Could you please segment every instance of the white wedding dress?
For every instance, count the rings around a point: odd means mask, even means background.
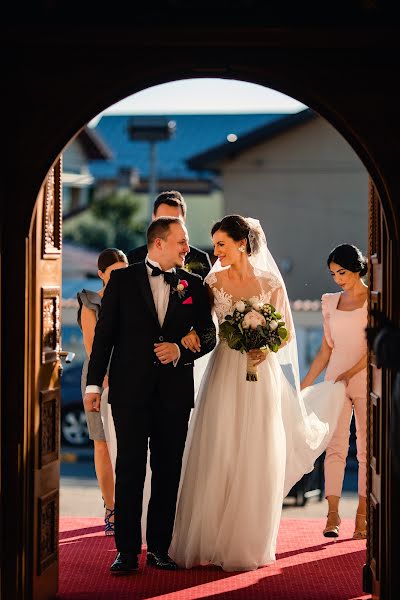
[[[299,402],[299,395],[289,382],[290,376],[279,363],[277,354],[269,353],[266,359],[259,367],[259,382],[246,382],[246,355],[231,349],[221,341],[211,354],[200,388],[190,422],[184,456],[173,537],[169,552],[170,556],[182,567],[212,564],[218,565],[226,571],[253,570],[274,561],[283,498],[304,473],[312,471],[316,459],[324,450],[331,436],[344,402],[344,387],[342,383],[324,382],[306,389]],[[231,310],[236,299],[221,287],[218,274],[211,272],[206,281],[213,291],[215,312],[220,324]],[[285,296],[278,280],[272,275],[265,274],[259,281],[261,286],[260,301],[273,303],[284,316],[291,312],[284,306]],[[296,343],[293,330],[291,343]]]

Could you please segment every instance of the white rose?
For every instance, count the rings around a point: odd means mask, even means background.
[[[273,331],[277,329],[278,327],[278,322],[274,320],[273,319],[270,323],[270,329]]]
[[[260,304],[259,298],[255,296],[249,299],[249,303],[255,308],[259,308]]]
[[[245,303],[241,300],[236,303],[235,308],[241,313],[243,313],[245,310]]]
[[[185,289],[183,285],[180,282],[177,286],[177,291],[183,291]]]
[[[252,329],[256,329],[258,325],[264,326],[266,322],[265,321],[264,316],[254,310],[252,310],[246,314],[243,320],[242,325],[243,328],[248,329],[250,326]]]

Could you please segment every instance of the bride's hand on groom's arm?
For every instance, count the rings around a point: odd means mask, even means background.
[[[185,336],[181,339],[181,343],[183,347],[195,353],[196,352],[200,352],[201,348],[200,338],[199,337],[195,330],[192,330]]]
[[[100,412],[101,395],[100,393],[90,392],[89,392],[85,394],[84,399],[84,406],[87,412]]]

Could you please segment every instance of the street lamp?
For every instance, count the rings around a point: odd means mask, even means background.
[[[165,141],[172,138],[176,131],[176,122],[165,117],[161,116],[135,116],[130,119],[127,128],[130,140],[135,141],[144,141],[149,142],[150,147],[149,168],[149,195],[150,217],[152,204],[156,195],[157,187],[157,164],[156,143],[160,141]]]

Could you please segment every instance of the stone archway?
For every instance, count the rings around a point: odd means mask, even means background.
[[[390,86],[384,75],[388,68],[385,53],[385,37],[370,39],[367,34],[354,30],[351,39],[339,40],[332,34],[313,31],[306,37],[291,30],[260,30],[254,25],[239,35],[227,29],[211,30],[192,29],[190,37],[172,29],[126,31],[121,27],[116,34],[102,37],[100,29],[89,34],[80,32],[72,42],[65,31],[57,38],[40,38],[30,31],[21,43],[31,50],[19,72],[7,72],[9,121],[6,126],[10,152],[4,189],[9,200],[3,217],[5,224],[1,243],[2,263],[2,422],[15,424],[15,429],[2,427],[2,482],[7,488],[3,503],[2,529],[6,547],[2,586],[8,598],[32,598],[36,566],[30,561],[36,541],[28,514],[37,514],[33,480],[37,435],[30,411],[27,348],[29,321],[26,292],[32,279],[32,214],[45,177],[66,144],[91,117],[121,98],[153,84],[184,77],[213,76],[240,79],[274,88],[300,100],[327,119],[345,138],[359,155],[374,181],[370,252],[378,254],[381,276],[378,287],[380,308],[391,318],[397,317],[400,303],[400,292],[391,283],[399,255],[397,199],[400,191],[396,175],[397,125],[393,127],[386,101]],[[387,449],[388,417],[390,406],[390,378],[383,372],[380,425],[376,433],[383,468],[377,483],[389,510],[378,510],[374,519],[375,541],[369,544],[369,561],[378,556],[378,573],[370,572],[380,581],[374,591],[383,598],[390,598],[395,577],[394,545],[389,536],[390,529],[398,529],[397,517],[391,508],[396,502],[397,483],[390,480],[391,466]],[[23,90],[35,89],[35,98],[25,115],[29,117],[29,130],[26,136],[26,124],[19,121]],[[71,62],[71,54],[77,61],[75,70],[63,72],[59,65]],[[10,513],[17,516],[17,523],[9,520]],[[372,110],[377,117],[373,123],[369,117]],[[378,226],[385,235],[375,236]],[[51,586],[43,597],[51,597]]]

